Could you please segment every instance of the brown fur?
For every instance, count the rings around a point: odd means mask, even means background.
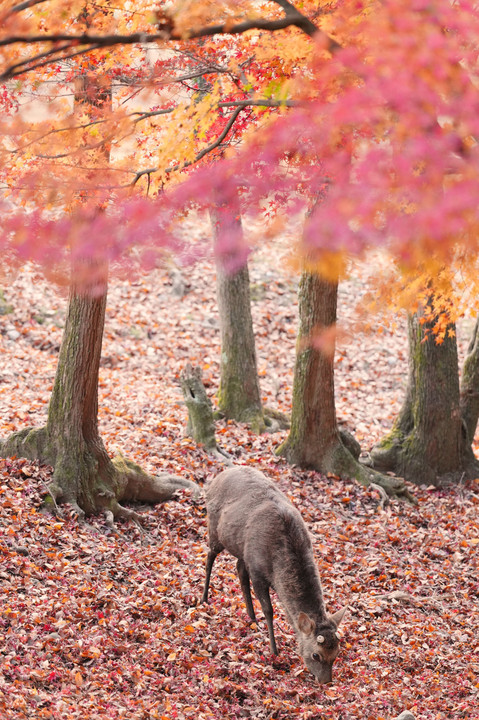
[[[297,637],[299,650],[307,666],[320,682],[331,682],[332,666],[338,652],[337,627],[345,612],[345,608],[331,617],[326,614],[319,576],[314,560],[309,532],[299,512],[276,486],[260,472],[248,467],[234,467],[221,473],[207,484],[206,497],[210,551],[207,560],[203,601],[208,602],[208,591],[212,567],[216,557],[224,548],[237,558],[237,568],[248,613],[254,621],[255,615],[251,598],[250,579],[266,619],[272,654],[278,654],[273,627],[273,612],[268,588],[274,588]]]

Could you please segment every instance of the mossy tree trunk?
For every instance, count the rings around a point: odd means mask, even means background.
[[[54,467],[52,494],[87,514],[98,512],[103,506],[107,506],[118,490],[115,470],[108,456],[98,432],[98,378],[105,313],[106,297],[106,285],[99,291],[97,286],[95,294],[90,294],[88,287],[78,287],[72,283],[65,327],[52,394],[49,405],[47,425],[40,429],[27,429],[10,437],[3,445],[2,454],[15,454],[32,459],[38,459]]]
[[[460,390],[460,402],[461,414],[468,440],[471,444],[473,441],[479,417],[479,318],[475,324],[468,350],[468,353],[463,366]]]
[[[217,275],[217,295],[221,340],[220,379],[218,394],[218,408],[225,417],[247,423],[256,432],[261,433],[265,428],[257,368],[255,342],[251,310],[249,271],[246,262],[235,254],[230,253],[229,248],[244,247],[239,201],[233,206],[217,205],[211,212],[212,223],[214,231]]]
[[[198,443],[204,447],[205,451],[214,455],[224,462],[230,462],[228,453],[217,444],[215,434],[215,424],[212,404],[202,381],[201,367],[193,367],[188,363],[180,376],[180,384],[188,411],[188,420],[186,434],[191,437]]]
[[[54,466],[54,481],[64,499],[71,504],[76,504],[87,513],[96,512],[99,508],[101,496],[107,498],[116,495],[115,472],[98,431],[98,381],[107,294],[106,283],[101,288],[97,286],[95,294],[90,294],[89,289],[72,285],[63,339],[61,347],[55,381],[49,406],[45,448],[48,462]]]
[[[315,345],[321,333],[334,327],[336,321],[338,284],[329,282],[318,275],[303,271],[299,288],[299,317],[300,323],[297,341],[297,351],[294,375],[292,411],[290,433],[280,452],[290,462],[305,468],[328,469],[333,456],[342,449],[336,418],[334,390],[334,352],[331,346],[328,352],[323,352]]]
[[[361,465],[344,444],[337,424],[334,388],[334,327],[336,323],[338,283],[326,280],[317,274],[303,271],[299,288],[299,329],[293,389],[291,426],[288,438],[278,451],[289,463],[326,473],[354,478],[364,485],[374,483],[382,487],[391,495],[408,495],[403,483],[397,479],[380,475]]]
[[[41,428],[27,428],[16,433],[0,443],[0,455],[5,457],[14,455],[50,464],[55,469],[49,491],[54,499],[72,506],[79,515],[105,513],[108,519],[120,516],[133,517],[135,513],[119,505],[122,500],[154,503],[174,499],[177,491],[184,488],[193,490],[195,496],[199,496],[199,487],[191,481],[163,473],[157,476],[150,475],[129,460],[121,457],[110,460],[98,430],[98,380],[105,312],[107,290],[106,277],[101,285],[96,281],[94,287],[71,285],[67,316],[53,389],[50,401],[46,426]]]
[[[457,346],[454,326],[450,325],[443,342],[437,344],[433,330],[434,322],[424,319],[424,312],[420,310],[408,318],[409,354],[409,369],[408,384],[404,403],[391,431],[371,452],[373,468],[391,471],[417,484],[440,484],[443,479],[453,480],[471,472],[477,473],[478,467],[474,457],[462,417],[460,395]]]

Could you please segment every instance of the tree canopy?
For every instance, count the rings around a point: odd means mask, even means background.
[[[2,5],[0,45],[0,77],[4,82],[1,101],[11,114],[2,124],[2,173],[6,187],[22,192],[29,213],[5,205],[3,243],[10,253],[52,264],[66,245],[75,252],[103,254],[115,261],[129,248],[144,248],[144,262],[153,262],[159,247],[183,248],[177,220],[188,206],[200,207],[229,201],[242,181],[242,202],[251,210],[264,213],[265,201],[288,214],[313,202],[304,237],[304,249],[311,261],[336,272],[347,255],[385,247],[400,269],[435,278],[437,306],[447,308],[458,269],[473,282],[477,249],[477,151],[478,96],[476,85],[479,21],[477,8],[470,2],[395,0],[326,4],[304,2],[297,8],[286,0],[270,2],[192,2],[116,4],[46,0]],[[60,90],[89,72],[101,81],[121,86],[114,111],[99,109],[97,119],[74,114]],[[55,127],[32,130],[15,105],[42,87],[54,87],[55,102],[68,104]],[[94,172],[85,157],[106,142],[120,149],[127,137],[135,149]],[[129,110],[125,98],[146,90],[155,95],[151,111]],[[214,151],[217,161],[180,177],[172,171],[191,167]],[[193,79],[183,99],[177,87]],[[159,129],[155,120],[168,115],[168,122]],[[55,213],[58,207],[69,207],[68,215]],[[227,137],[236,147],[224,152]]]

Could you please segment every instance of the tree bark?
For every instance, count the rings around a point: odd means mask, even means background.
[[[409,317],[408,324],[409,346],[409,374],[405,401],[391,431],[371,452],[372,466],[380,470],[389,470],[417,484],[440,484],[445,480],[458,480],[464,473],[477,472],[477,466],[461,414],[457,346],[454,325],[450,325],[443,342],[438,345],[433,332],[434,321],[425,321],[423,310]]]
[[[115,470],[107,454],[98,432],[98,398],[97,389],[106,301],[106,281],[99,292],[98,286],[94,295],[90,294],[89,288],[72,283],[64,332],[53,389],[49,405],[47,425],[42,429],[28,428],[13,435],[1,445],[2,455],[16,454],[31,459],[37,458],[54,467],[53,483],[50,489],[53,496],[71,504],[82,513],[91,514],[100,510],[102,503],[106,505],[118,492]]]
[[[468,440],[471,444],[473,441],[479,417],[479,317],[475,324],[468,350],[467,356],[464,362],[461,381],[460,392],[460,400],[461,414]]]
[[[190,487],[198,497],[200,488],[193,482],[165,474],[151,476],[129,460],[122,458],[110,459],[98,431],[98,379],[105,314],[107,287],[105,274],[102,285],[96,279],[94,287],[72,283],[66,321],[52,395],[49,404],[47,424],[42,428],[27,428],[14,434],[0,444],[0,455],[25,457],[30,460],[37,459],[54,467],[53,478],[49,490],[53,499],[70,504],[80,516],[104,512],[109,517],[123,516],[134,517],[135,513],[122,507],[119,502],[126,500],[156,503],[175,498],[177,490]]]
[[[245,261],[230,253],[230,249],[244,246],[239,202],[234,206],[217,205],[211,214],[214,231],[217,274],[217,298],[219,313],[221,339],[220,384],[218,392],[218,408],[225,417],[247,423],[257,433],[263,432],[265,427],[257,369],[255,342],[251,310],[249,271]]]
[[[334,327],[336,323],[338,283],[326,280],[319,275],[304,271],[302,275],[299,290],[299,330],[293,389],[291,425],[289,436],[277,452],[286,458],[289,463],[327,473],[354,478],[364,486],[373,483],[382,487],[391,495],[404,496],[412,500],[402,481],[373,472],[359,463],[343,443],[337,423],[334,390]],[[321,340],[325,342],[321,350]]]
[[[72,283],[67,316],[55,380],[49,407],[44,457],[55,469],[53,478],[56,485],[61,489],[63,498],[70,503],[77,504],[88,514],[98,511],[98,498],[104,494],[109,497],[116,494],[115,471],[98,431],[98,381],[107,294],[106,279],[102,288],[96,287],[93,295],[89,287],[79,287]]]
[[[188,363],[180,376],[180,383],[185,401],[188,411],[188,422],[186,430],[186,434],[194,439],[194,441],[204,446],[206,451],[217,450],[217,445],[215,435],[215,426],[212,405],[211,401],[207,394],[202,381],[201,367],[193,367]]]
[[[73,269],[68,310],[53,390],[49,404],[47,424],[42,428],[27,428],[0,442],[0,455],[7,456],[15,455],[42,461],[54,467],[53,479],[49,488],[51,509],[56,508],[56,499],[71,505],[80,516],[105,512],[109,525],[116,516],[136,517],[136,513],[121,506],[120,500],[159,502],[174,498],[178,489],[189,487],[198,495],[200,490],[195,483],[168,475],[152,476],[127,459],[118,458],[113,461],[109,458],[98,430],[98,380],[105,315],[108,275],[107,269],[86,261],[78,261]],[[78,77],[75,83],[75,107],[87,108],[89,114],[94,120],[102,110],[111,107],[111,86],[107,78],[86,74]],[[92,158],[92,162],[108,163],[110,148],[107,139]]]
[[[330,283],[318,275],[303,271],[299,288],[299,332],[297,342],[297,352],[294,376],[291,424],[290,432],[287,440],[280,450],[289,462],[303,467],[319,469],[318,462],[324,467],[329,464],[331,457],[341,445],[336,416],[334,390],[334,350],[330,348],[331,352],[322,352],[319,348],[315,347],[319,334],[335,327],[337,310],[337,283]]]

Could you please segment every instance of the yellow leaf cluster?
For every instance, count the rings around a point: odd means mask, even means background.
[[[197,154],[205,145],[208,131],[216,119],[215,108],[221,97],[220,86],[217,82],[212,90],[192,102],[180,104],[168,118],[167,128],[162,135],[157,157],[157,162],[159,169],[158,174],[164,181],[167,169],[177,166],[181,167],[194,161]]]
[[[401,309],[411,313],[421,310],[422,322],[430,324],[439,343],[454,333],[451,325],[467,314],[476,315],[479,308],[479,260],[465,262],[459,254],[452,255],[450,264],[439,266],[437,261],[423,262],[415,267],[400,267],[391,255],[384,251],[368,255],[367,261],[371,274],[371,283],[375,291],[365,296],[362,309],[369,321],[378,316],[394,318]]]

